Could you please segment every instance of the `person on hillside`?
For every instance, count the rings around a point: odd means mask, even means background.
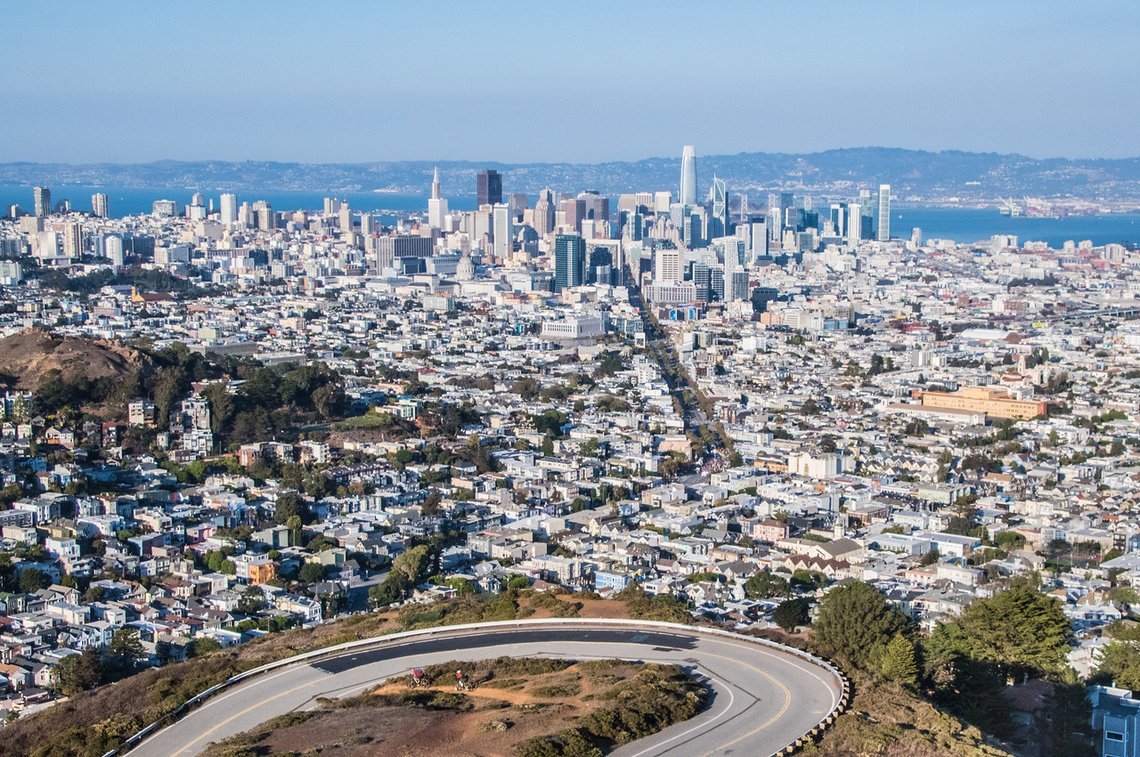
[[[455,686],[456,690],[465,690],[469,688],[468,683],[468,679],[462,670],[456,670],[455,675]]]

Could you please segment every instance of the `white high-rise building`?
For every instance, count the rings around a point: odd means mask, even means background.
[[[849,203],[847,207],[847,245],[852,251],[858,248],[861,237],[862,217],[861,208],[858,203]]]
[[[879,187],[878,206],[878,226],[877,237],[878,241],[888,241],[890,238],[890,196],[891,188],[889,184],[881,184]]]
[[[502,203],[492,205],[492,232],[494,256],[500,263],[506,260],[511,250],[511,244],[513,236],[513,226],[509,206]]]
[[[443,227],[443,219],[448,213],[448,200],[441,198],[439,174],[438,168],[435,167],[431,195],[428,202],[428,219],[430,227],[439,229]]]
[[[220,197],[220,219],[223,224],[231,224],[236,223],[238,219],[236,195],[231,193],[223,193]]]
[[[680,282],[682,278],[681,252],[677,250],[661,250],[656,253],[655,265],[654,284],[660,284]]]
[[[121,237],[114,235],[109,235],[104,240],[104,253],[106,258],[108,258],[113,266],[118,268],[124,266],[124,254],[123,241]]]
[[[684,145],[683,150],[681,164],[680,191],[679,201],[683,205],[695,205],[697,196],[697,183],[695,157],[695,147],[691,145]]]
[[[54,231],[42,231],[38,233],[35,242],[34,255],[42,262],[53,261],[61,257],[61,253],[58,234]]]
[[[92,211],[94,216],[101,218],[108,218],[108,196],[104,193],[96,193],[92,195]]]
[[[81,258],[84,252],[84,235],[82,225],[77,222],[72,222],[64,225],[63,236],[63,250],[64,256],[73,259],[77,259]]]

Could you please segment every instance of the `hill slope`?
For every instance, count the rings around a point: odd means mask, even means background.
[[[0,340],[0,382],[26,389],[35,389],[44,375],[52,371],[60,371],[62,380],[70,382],[83,379],[119,378],[136,372],[144,365],[145,357],[138,351],[113,342],[54,335],[42,329],[30,329]]]

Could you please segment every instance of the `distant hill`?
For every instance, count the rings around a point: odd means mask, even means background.
[[[699,191],[705,192],[714,174],[726,179],[731,188],[760,196],[769,191],[789,190],[843,194],[863,185],[890,183],[896,196],[934,202],[956,197],[964,199],[991,199],[998,195],[1064,197],[1109,201],[1140,201],[1140,158],[1108,159],[1036,159],[1020,155],[955,151],[932,152],[878,147],[865,147],[800,154],[758,153],[697,156]],[[283,162],[163,161],[140,164],[90,164],[0,163],[0,184],[65,186],[69,184],[164,189],[308,191],[332,193],[380,190],[426,196],[436,164],[445,176],[445,186],[470,188],[453,196],[473,194],[476,172],[491,167],[504,173],[504,191],[532,193],[548,186],[567,191],[591,189],[607,194],[675,188],[679,173],[680,144],[675,157],[590,164],[558,163],[505,163],[462,161],[406,161],[341,164],[310,164]]]
[[[35,389],[44,375],[53,370],[61,371],[61,379],[70,383],[80,379],[118,378],[138,372],[146,358],[138,351],[113,342],[54,335],[44,330],[29,329],[0,340],[0,384],[6,383],[25,389]]]

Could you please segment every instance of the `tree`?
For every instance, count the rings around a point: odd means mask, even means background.
[[[248,586],[243,592],[237,604],[236,609],[240,613],[246,615],[255,615],[265,609],[268,603],[265,595],[260,589],[255,586]]]
[[[139,659],[145,656],[145,651],[139,638],[137,630],[133,628],[124,628],[115,632],[107,649],[107,668],[112,677],[117,680],[134,672]]]
[[[1002,672],[1039,675],[1059,675],[1065,667],[1071,638],[1071,626],[1058,602],[1026,584],[1016,584],[1010,588],[990,598],[975,601],[962,614],[958,622],[966,641],[966,650],[972,658],[993,664]]]
[[[884,651],[881,667],[881,671],[884,677],[908,687],[913,688],[918,684],[918,667],[916,649],[914,643],[903,634],[897,634],[887,645]]]
[[[103,671],[99,651],[93,647],[88,647],[83,653],[69,655],[60,661],[53,672],[53,687],[62,694],[66,696],[72,696],[81,692],[94,688],[103,682]]]
[[[299,573],[299,580],[305,583],[313,583],[324,579],[325,571],[325,566],[318,562],[308,562],[301,566]]]
[[[813,626],[812,643],[824,655],[834,657],[843,663],[868,671],[876,669],[887,644],[897,635],[910,633],[911,623],[905,615],[888,604],[884,596],[875,588],[862,582],[854,582],[831,590],[822,601],[817,619]]]
[[[1135,690],[1140,688],[1140,650],[1135,641],[1115,640],[1102,649],[1098,672],[1110,677],[1114,686]]]
[[[411,548],[397,556],[392,562],[392,573],[402,573],[411,585],[419,584],[426,576],[430,561],[430,548],[426,545],[420,545]]]
[[[466,596],[475,594],[476,590],[473,584],[469,581],[461,577],[454,577],[447,580],[447,585],[456,591],[457,596]]]
[[[200,637],[192,640],[188,652],[191,657],[199,657],[221,649],[222,644],[212,637]]]
[[[279,525],[288,525],[290,521],[293,517],[303,518],[303,504],[297,494],[290,492],[279,495],[275,504],[274,515],[274,521]]]
[[[787,580],[768,571],[763,571],[749,578],[744,585],[746,596],[753,599],[763,599],[788,596],[789,584]]]
[[[344,390],[339,385],[332,383],[327,383],[312,391],[312,404],[321,417],[326,419],[338,416],[342,413],[345,400]]]
[[[773,612],[773,621],[781,628],[787,632],[791,633],[799,626],[807,624],[809,620],[809,600],[802,598],[796,598],[783,601]]]
[[[50,583],[50,579],[47,574],[35,567],[30,567],[20,571],[18,584],[21,592],[26,593],[33,593],[38,590],[47,587]]]

